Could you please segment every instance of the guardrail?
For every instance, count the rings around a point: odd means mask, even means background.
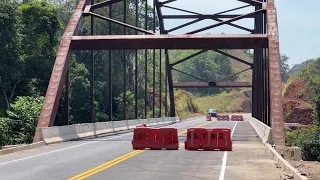
[[[154,118],[146,119],[137,119],[133,120],[113,121],[105,122],[89,123],[77,124],[62,126],[56,126],[41,128],[41,134],[40,136],[41,140],[46,142],[47,144],[52,143],[65,141],[74,140],[86,137],[119,131],[133,129],[139,124],[145,124],[148,126],[153,126],[170,124],[175,123],[180,121],[179,116],[175,117]]]

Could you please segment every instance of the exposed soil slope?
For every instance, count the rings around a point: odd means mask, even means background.
[[[309,124],[313,121],[313,108],[311,104],[307,101],[311,98],[311,93],[307,88],[307,87],[301,79],[296,78],[288,81],[288,83],[286,86],[284,94],[283,106],[284,110],[284,121],[288,123],[292,123]]]

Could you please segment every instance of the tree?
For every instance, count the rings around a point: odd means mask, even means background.
[[[0,2],[0,46],[0,86],[1,94],[0,96],[5,102],[0,102],[0,106],[2,103],[5,105],[5,109],[10,110],[10,104],[14,96],[15,90],[18,84],[22,80],[23,76],[23,62],[21,61],[19,56],[18,29],[17,17],[19,14],[16,3],[14,3],[3,1],[5,2]]]
[[[33,1],[20,5],[19,8],[21,14],[19,23],[21,27],[20,34],[22,35],[21,40],[21,58],[24,63],[25,61],[25,77],[30,80],[32,78],[36,79],[36,86],[40,93],[40,94],[44,95],[47,88],[51,73],[52,69],[56,54],[56,47],[58,42],[57,33],[60,27],[56,7],[47,3],[44,1],[39,2],[37,1]]]
[[[288,63],[288,61],[289,57],[283,54],[280,57],[280,70],[281,74],[282,82],[286,82],[288,78],[288,72],[290,69]]]

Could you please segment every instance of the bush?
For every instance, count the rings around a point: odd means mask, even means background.
[[[44,98],[42,97],[37,97],[21,96],[16,98],[16,100],[12,105],[11,103],[12,112],[10,111],[9,110],[8,114],[11,119],[15,119],[16,120],[7,121],[12,123],[9,127],[8,131],[13,133],[12,134],[12,139],[9,143],[15,144],[28,143],[32,142],[32,141],[35,131],[40,113]]]
[[[18,121],[12,119],[6,118],[0,118],[0,148],[1,150],[1,146],[10,145],[8,144],[12,144],[16,141],[13,140],[18,136],[17,131],[15,131],[18,124]]]
[[[316,132],[318,133],[313,134],[312,138],[310,140],[303,144],[302,148],[303,152],[304,159],[310,161],[319,161],[320,163],[320,131]]]
[[[301,148],[302,149],[303,157],[304,160],[313,161],[320,161],[320,129],[318,125],[314,124],[304,128],[303,128],[290,132],[286,132],[286,144],[292,144],[293,146],[297,146]]]
[[[5,145],[9,142],[7,142],[8,138],[8,134],[9,126],[7,124],[8,119],[6,118],[0,118],[0,147]]]

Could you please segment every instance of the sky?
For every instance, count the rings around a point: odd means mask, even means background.
[[[277,10],[278,18],[280,49],[280,53],[286,55],[290,58],[288,62],[291,68],[294,64],[298,64],[308,59],[320,57],[320,11],[316,9],[320,7],[320,0],[309,0],[305,1],[299,0],[275,0]],[[178,0],[178,1],[167,4],[168,5],[204,14],[213,14],[222,11],[242,6],[247,4],[233,0]],[[248,32],[226,25],[199,33],[202,34],[206,33],[217,34],[223,33],[230,34],[248,34]],[[169,34],[183,34],[202,27],[217,23],[216,21],[210,20],[206,20],[196,24],[171,33]],[[190,19],[188,20],[165,20],[165,28],[169,29],[178,25],[191,21]],[[249,19],[244,19],[233,23],[243,26],[253,28],[253,22]],[[226,14],[245,14],[254,11],[253,7],[243,9],[231,12]],[[162,8],[163,14],[169,15],[170,14],[189,14],[186,13],[166,8]],[[152,0],[149,0],[151,5]]]

